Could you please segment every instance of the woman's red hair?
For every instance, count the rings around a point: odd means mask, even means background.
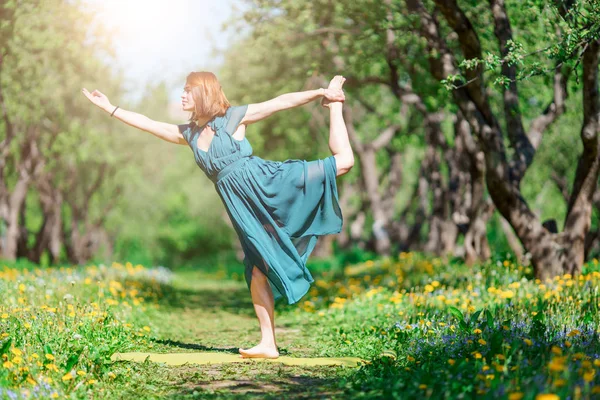
[[[195,109],[190,117],[190,122],[196,122],[199,120],[210,120],[216,116],[223,116],[230,105],[229,101],[226,97],[216,76],[211,72],[191,72],[186,78],[186,88],[190,88],[195,104]]]

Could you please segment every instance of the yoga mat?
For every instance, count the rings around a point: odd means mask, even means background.
[[[119,360],[144,362],[147,358],[151,361],[170,365],[197,364],[212,364],[227,363],[260,361],[265,362],[276,362],[288,365],[310,366],[329,365],[341,365],[351,367],[357,367],[362,359],[355,357],[338,357],[328,358],[324,357],[318,358],[300,358],[285,356],[281,356],[275,359],[253,358],[241,358],[239,355],[227,353],[207,352],[181,353],[168,353],[164,354],[154,353],[131,352],[129,353],[114,353],[111,357],[111,361],[121,361]]]

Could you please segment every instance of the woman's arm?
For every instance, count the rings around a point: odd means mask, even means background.
[[[119,108],[115,111],[115,107],[111,104],[106,96],[97,90],[90,93],[84,88],[82,92],[91,102],[106,112],[110,114],[114,112],[113,117],[116,118],[129,125],[152,134],[164,140],[169,142],[183,145],[187,145],[186,140],[180,132],[177,125],[155,121],[141,114]]]
[[[321,88],[319,89],[289,93],[281,95],[275,98],[261,103],[249,104],[245,115],[240,124],[251,124],[257,122],[270,116],[276,112],[303,105],[321,97],[325,97],[332,101],[344,101],[344,96],[343,91],[338,89],[327,89]]]
[[[166,141],[177,144],[188,145],[182,134],[180,133],[177,125],[153,120],[141,114],[125,110],[119,107],[113,115],[116,118],[131,126],[150,133]],[[107,110],[107,112],[112,114],[113,107]]]

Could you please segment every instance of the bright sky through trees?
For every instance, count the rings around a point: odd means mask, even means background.
[[[92,7],[98,10],[99,20],[109,28],[115,29],[114,44],[118,61],[116,67],[122,69],[128,79],[126,87],[132,99],[137,99],[141,92],[135,89],[143,87],[146,82],[155,79],[165,80],[174,87],[171,96],[172,101],[179,101],[181,81],[189,71],[210,69],[220,61],[211,56],[213,48],[221,49],[226,46],[228,36],[221,33],[222,25],[231,15],[232,9],[239,1],[231,0],[87,0]]]

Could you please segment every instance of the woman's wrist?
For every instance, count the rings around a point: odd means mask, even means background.
[[[325,91],[327,90],[323,88],[319,88],[318,91],[319,96],[321,97],[325,96]]]
[[[103,109],[104,111],[110,114],[111,112],[112,114],[112,112],[116,106],[114,106],[111,104],[107,105],[109,106],[103,107]]]

